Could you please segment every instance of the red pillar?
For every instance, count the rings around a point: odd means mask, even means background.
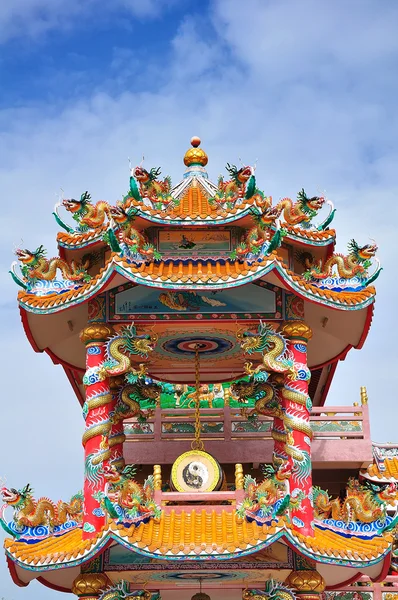
[[[100,507],[99,499],[96,495],[105,491],[106,482],[102,472],[102,466],[109,463],[111,453],[109,447],[109,436],[112,425],[110,413],[114,407],[114,399],[110,390],[110,381],[101,371],[101,366],[105,359],[105,342],[113,333],[111,327],[101,322],[90,323],[80,334],[81,341],[86,345],[86,372],[83,379],[86,389],[86,399],[83,411],[85,418],[85,431],[83,435],[83,441],[85,461],[83,538],[87,539],[95,536],[106,523],[106,517]]]
[[[288,433],[288,440],[285,448],[288,453],[291,473],[290,482],[290,494],[293,501],[291,511],[291,521],[295,528],[305,535],[313,536],[313,516],[312,475],[311,446],[312,434],[309,421],[312,404],[308,394],[308,388],[311,374],[307,364],[307,342],[312,336],[312,332],[308,325],[301,321],[288,321],[282,326],[281,332],[287,340],[288,347],[294,361],[294,370],[284,374],[284,383],[281,394],[285,426]],[[300,498],[301,502],[294,508],[295,498]]]
[[[109,462],[120,471],[124,468],[125,464],[123,453],[123,444],[126,438],[124,432],[124,426],[123,419],[119,418],[115,415],[112,422],[109,438],[109,446],[111,454]],[[124,377],[112,377],[110,380],[110,386],[113,400],[112,405],[112,411],[116,406],[120,390],[125,384]]]

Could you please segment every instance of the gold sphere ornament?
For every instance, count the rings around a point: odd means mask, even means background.
[[[290,573],[285,582],[288,586],[292,587],[300,593],[322,593],[325,589],[325,582],[321,574],[314,570],[297,570]]]
[[[184,159],[184,163],[187,167],[195,165],[206,166],[208,162],[208,157],[206,153],[203,149],[199,148],[201,141],[199,137],[195,136],[191,138],[191,143],[192,147],[185,154]]]
[[[95,596],[109,585],[109,579],[105,574],[101,573],[82,573],[76,577],[73,583],[72,592],[77,596],[88,596],[92,595]]]
[[[105,323],[99,322],[94,322],[89,324],[81,331],[80,336],[80,340],[86,345],[99,343],[107,341],[114,333],[113,329]]]

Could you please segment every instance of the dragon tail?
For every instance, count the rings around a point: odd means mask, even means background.
[[[268,248],[267,251],[268,254],[272,252],[277,249],[281,245],[283,238],[286,234],[286,231],[283,229],[278,229],[273,236],[270,243]]]
[[[332,209],[330,213],[323,223],[320,224],[317,228],[318,231],[324,231],[330,224],[333,220],[335,215],[336,209]]]
[[[104,241],[106,241],[110,247],[112,251],[116,253],[120,253],[121,252],[121,248],[114,232],[112,228],[109,228],[107,232],[104,235]]]
[[[19,277],[18,276],[13,269],[14,264],[13,266],[12,264],[11,270],[9,272],[14,282],[19,286],[25,290],[28,288],[28,287],[24,281]]]
[[[138,201],[140,201],[142,200],[136,181],[134,177],[132,175],[130,178],[130,193],[133,198]]]
[[[254,175],[251,175],[251,176],[248,182],[245,195],[245,199],[247,200],[251,198],[254,194],[256,189],[256,180]]]
[[[66,231],[71,234],[74,233],[74,229],[65,223],[55,211],[52,213],[58,225]]]

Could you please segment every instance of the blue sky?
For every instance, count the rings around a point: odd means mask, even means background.
[[[183,173],[182,157],[192,135],[200,135],[209,157],[208,173],[215,180],[227,162],[257,163],[257,184],[272,197],[294,196],[301,187],[314,194],[324,189],[335,204],[339,251],[343,251],[351,237],[364,244],[371,236],[378,242],[384,270],[379,280],[375,317],[367,344],[361,352],[352,351],[338,369],[330,394],[331,405],[350,404],[358,399],[360,384],[369,388],[373,440],[388,441],[396,438],[396,392],[393,378],[396,368],[397,179],[398,5],[395,0],[250,0],[211,0],[202,3],[183,0],[1,0],[0,9],[0,191],[2,218],[0,264],[3,391],[2,396],[2,449],[0,471],[10,486],[21,487],[29,481],[39,495],[68,498],[82,485],[81,411],[62,373],[46,356],[35,355],[24,337],[15,300],[17,290],[8,275],[14,243],[35,249],[41,242],[54,254],[57,228],[51,214],[60,187],[69,198],[88,188],[94,199],[118,200],[128,185],[128,157],[139,164],[143,153],[149,166],[159,165],[176,183]],[[24,590],[13,586],[0,559],[0,595],[9,600],[24,598],[54,598],[59,595],[34,583]]]

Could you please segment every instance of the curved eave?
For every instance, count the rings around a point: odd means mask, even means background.
[[[36,544],[29,544],[9,539],[5,539],[5,548],[7,557],[22,569],[39,573],[59,569],[75,567],[87,562],[115,542],[140,555],[164,561],[206,561],[211,559],[228,560],[251,555],[269,546],[279,540],[285,541],[289,546],[303,555],[319,563],[361,569],[378,564],[391,554],[393,535],[389,532],[382,532],[372,538],[366,539],[353,535],[349,536],[333,531],[324,532],[315,525],[314,537],[308,537],[295,533],[282,519],[269,526],[259,526],[254,523],[236,524],[235,542],[227,541],[200,544],[193,549],[190,544],[177,544],[158,536],[162,523],[127,527],[111,522],[109,528],[99,533],[96,538],[89,540],[81,540],[81,530],[75,530],[58,538],[43,541]],[[206,518],[208,513],[204,510],[197,513],[197,517]],[[225,521],[224,511],[215,518]],[[230,519],[235,519],[235,514],[230,512]],[[162,515],[161,521],[171,516]]]
[[[320,289],[303,280],[301,276],[294,273],[288,269],[275,253],[261,261],[250,263],[229,263],[225,266],[218,263],[209,271],[209,267],[201,264],[200,261],[192,266],[191,272],[184,271],[181,263],[142,264],[137,266],[128,263],[117,254],[112,254],[106,266],[89,282],[74,290],[70,290],[63,293],[40,296],[23,291],[19,292],[18,299],[20,306],[29,312],[40,314],[50,314],[64,310],[85,302],[102,292],[109,285],[112,278],[118,273],[127,281],[145,286],[166,289],[215,290],[237,287],[250,283],[268,275],[273,272],[286,288],[301,297],[315,303],[344,311],[360,310],[372,304],[375,298],[375,290],[372,286],[356,292],[338,292]]]
[[[224,219],[220,219],[210,216],[204,220],[194,220],[180,219],[168,220],[162,219],[154,220],[143,213],[137,214],[137,219],[140,218],[144,221],[144,228],[155,225],[194,226],[208,226],[212,224],[216,226],[225,225],[233,225],[238,226],[246,219],[245,228],[250,229],[254,224],[247,225],[247,218],[251,216],[251,206],[243,211],[238,215],[232,215]],[[285,241],[307,246],[316,247],[325,247],[330,245],[334,248],[336,238],[334,230],[318,231],[315,229],[294,228],[283,223],[282,227],[287,231]],[[83,233],[68,233],[64,231],[58,232],[57,237],[58,247],[68,250],[79,250],[91,247],[103,242],[103,236],[108,227],[105,226],[97,230],[94,230]],[[276,227],[271,227],[274,231]]]

